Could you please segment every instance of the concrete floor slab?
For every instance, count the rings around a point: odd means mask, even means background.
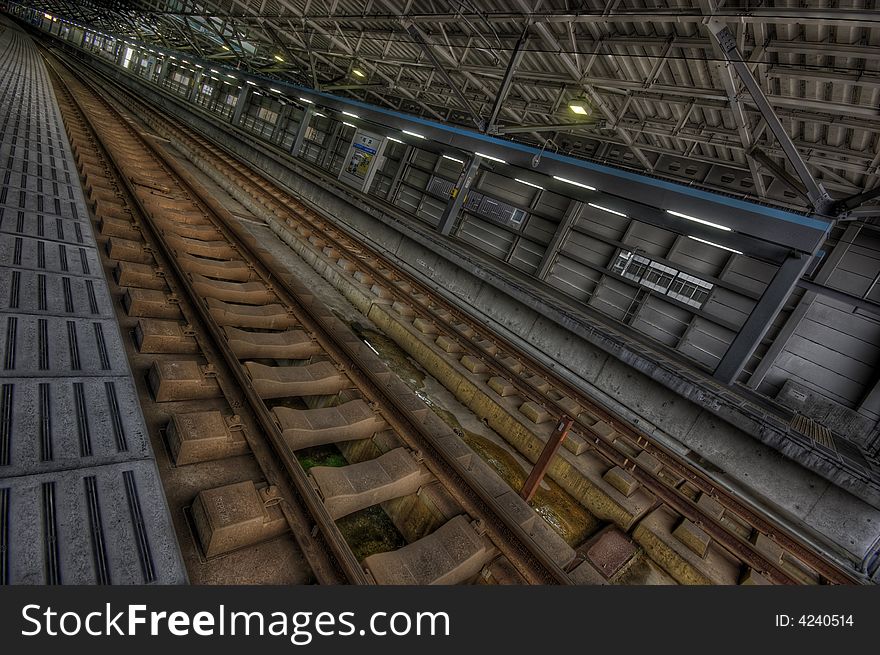
[[[6,20],[0,35],[0,114],[8,117],[0,127],[0,151],[13,174],[0,193],[0,346],[3,360],[0,372],[0,502],[5,540],[0,546],[7,563],[0,584],[180,584],[187,579],[115,316],[74,162],[48,76],[34,44],[19,28]]]

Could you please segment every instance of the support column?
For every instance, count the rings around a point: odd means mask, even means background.
[[[816,292],[806,291],[795,308],[789,316],[747,383],[748,388],[757,389],[772,367],[778,357],[784,350],[795,331],[817,296]],[[855,223],[849,225],[839,241],[827,256],[813,279],[816,284],[824,285],[827,281],[858,236],[861,226]]]
[[[812,257],[799,253],[793,253],[782,264],[716,368],[713,375],[716,379],[726,384],[733,384],[790,295],[792,290],[808,267]]]
[[[342,130],[343,126],[341,122],[337,122],[328,144],[328,146],[323,156],[318,164],[321,168],[327,170],[331,162],[337,147],[340,134]]]
[[[295,139],[291,149],[291,156],[298,157],[302,147],[306,131],[315,112],[314,105],[306,105],[301,121],[298,127]]]
[[[574,222],[584,206],[583,202],[572,200],[559,224],[551,241],[547,247],[535,274],[538,279],[544,280],[549,272],[550,268],[559,249],[568,235]]]
[[[270,138],[270,143],[276,143],[280,141],[284,131],[286,130],[289,123],[289,114],[292,108],[290,105],[282,105],[279,111],[279,116]]]
[[[462,172],[452,191],[451,196],[452,200],[446,207],[437,227],[437,231],[444,236],[448,236],[452,229],[468,194],[470,188],[475,179],[483,159],[478,155],[474,155],[468,165]]]
[[[390,184],[386,199],[393,203],[395,196],[405,170],[415,148],[408,143],[400,160],[394,176]]]
[[[238,97],[231,121],[232,124],[236,126],[240,124],[245,106],[250,96],[250,92],[249,85],[245,84],[242,88],[241,92]]]
[[[213,91],[206,107],[210,111],[214,111],[217,106],[219,102],[220,97],[225,93],[225,85],[222,80],[218,85]]]
[[[161,87],[164,86],[169,74],[170,68],[170,62],[167,57],[162,61],[160,72],[156,83]]]
[[[201,70],[197,70],[192,79],[192,87],[189,93],[187,98],[188,102],[195,104],[199,94],[199,86],[201,82],[203,76],[203,72]],[[218,84],[222,84],[220,81]]]

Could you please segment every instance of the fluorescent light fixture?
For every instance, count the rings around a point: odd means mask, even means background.
[[[477,152],[476,151],[475,155],[483,158],[498,162],[504,164],[508,163],[507,162],[499,158],[495,157],[485,154]]]
[[[578,182],[565,178],[553,175],[553,179],[593,191],[597,190],[596,188],[589,185]]]
[[[534,188],[543,190],[545,188],[543,187],[538,185],[519,178],[514,178],[516,182],[529,186]]]
[[[277,55],[273,55],[274,59],[280,62],[284,62],[284,60],[282,56],[275,54]]]
[[[256,83],[250,80],[245,80],[247,84],[254,86],[257,86]]]
[[[314,104],[312,100],[303,97],[299,97],[299,100],[302,102],[310,104]]]
[[[353,68],[352,71],[353,74],[359,77],[366,77],[366,75],[361,69],[357,68]]]
[[[275,88],[270,88],[270,92],[271,91],[275,93],[280,94],[283,92]]]
[[[593,203],[588,203],[588,205],[594,208],[616,215],[626,218],[628,216],[621,212]]]
[[[191,65],[191,63],[190,62],[186,60],[182,60],[182,63],[187,65]]]
[[[346,111],[343,110],[341,113],[344,115],[355,118],[359,118],[359,116],[353,113]]]
[[[569,109],[573,112],[580,115],[588,115],[591,113],[591,109],[587,106],[585,104],[583,100],[576,99],[569,102]]]
[[[319,117],[326,117],[326,115],[322,113],[315,111],[313,115]]]
[[[199,64],[195,64],[194,66],[199,69],[203,68],[203,66]]]
[[[351,123],[347,122],[343,122],[343,125],[351,127],[356,128],[357,126]]]
[[[226,74],[226,78],[227,77],[231,79],[237,79],[235,75],[230,74]]]
[[[229,47],[225,45],[221,45],[221,48],[224,50],[229,51],[230,49]]]
[[[443,153],[442,157],[449,160],[462,164],[464,164],[464,161],[460,159],[444,154]]]
[[[211,72],[216,74],[220,74],[218,70],[214,69],[210,69]],[[184,63],[186,63],[185,61]]]
[[[405,134],[418,138],[424,139],[426,138],[422,135],[418,133],[406,130],[400,130]]]
[[[728,251],[733,253],[742,255],[742,252],[728,247],[705,240],[694,236],[688,235],[688,238],[708,245]]]
[[[728,227],[684,214],[682,213],[671,210],[666,210],[669,214],[695,222],[719,229],[725,231],[732,231],[732,229]]]
[[[387,137],[389,141],[391,141],[402,144],[404,142],[391,136]]]

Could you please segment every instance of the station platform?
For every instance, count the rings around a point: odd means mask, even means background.
[[[0,17],[0,161],[3,178],[0,190],[0,419],[0,584],[180,584],[187,578],[107,286],[74,161],[47,71],[34,43],[14,23]]]

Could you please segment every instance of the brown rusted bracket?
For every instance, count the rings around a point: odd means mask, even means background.
[[[566,415],[562,415],[554,431],[550,436],[532,470],[525,482],[520,492],[520,496],[527,502],[531,501],[549,467],[551,461],[564,441],[573,423],[573,419]]]

